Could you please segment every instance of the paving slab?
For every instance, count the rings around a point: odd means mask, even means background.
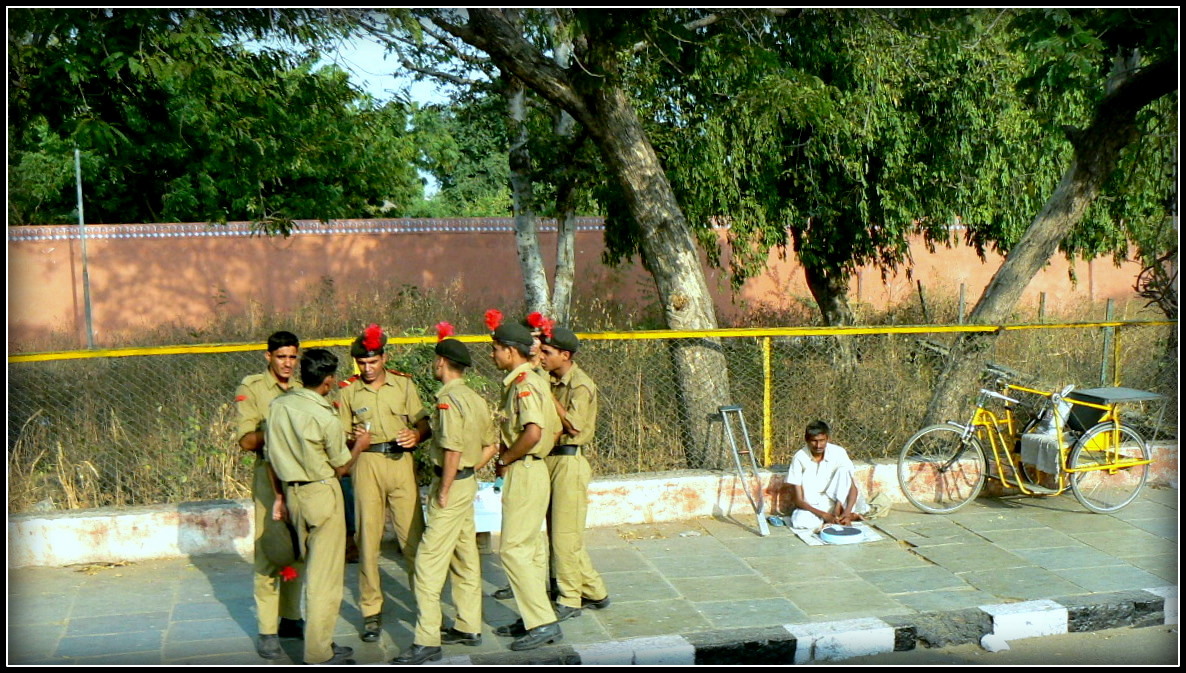
[[[1130,526],[1126,529],[1072,533],[1072,537],[1086,544],[1121,558],[1163,553],[1177,548],[1177,543]]]
[[[977,531],[980,535],[1000,548],[1015,552],[1026,549],[1039,549],[1072,545],[1078,542],[1075,538],[1055,530],[1047,526],[1039,526],[1034,528],[991,530]]]
[[[1139,589],[1161,585],[1164,581],[1156,575],[1128,564],[1123,565],[1056,570],[1051,572],[1091,592],[1102,592],[1129,589]]]
[[[1003,569],[1030,565],[1021,557],[982,540],[981,542],[922,547],[915,549],[916,553],[934,563],[954,572],[965,572]]]
[[[1036,565],[1051,570],[1059,570],[1075,568],[1088,568],[1121,564],[1120,559],[1092,547],[1073,540],[1074,544],[1065,546],[1042,549],[1016,549],[1012,552]]]
[[[997,596],[1008,601],[1041,599],[1082,593],[1082,588],[1051,571],[1033,566],[1027,566],[988,570],[975,571],[959,574],[963,579],[975,588]]]
[[[445,646],[448,663],[483,665],[574,664],[586,656],[660,662],[786,664],[803,657],[787,624],[836,630],[838,625],[885,621],[897,649],[952,637],[971,643],[988,618],[985,608],[1031,601],[1054,601],[1067,608],[1069,629],[1091,630],[1126,620],[1136,627],[1177,621],[1177,490],[1152,490],[1118,516],[1088,513],[1072,498],[982,498],[952,516],[928,515],[898,504],[874,524],[887,538],[880,542],[840,546],[807,546],[783,527],[760,538],[746,520],[706,518],[663,524],[625,525],[589,530],[585,542],[614,599],[609,609],[584,613],[563,623],[564,643],[522,653],[509,652],[510,639],[494,636],[493,628],[517,619],[515,602],[484,597],[483,643],[479,647]],[[233,555],[213,555],[110,566],[9,569],[8,663],[55,665],[289,665],[302,662],[301,641],[282,641],[282,658],[268,663],[256,656],[250,562]],[[378,643],[361,643],[357,565],[347,566],[343,605],[335,627],[335,641],[353,647],[359,664],[384,664],[412,643],[415,614],[405,569],[394,548],[385,545],[380,565],[385,597],[383,635]],[[488,594],[506,582],[496,553],[482,557],[483,591]],[[823,657],[839,656],[853,634],[839,633],[818,649]],[[453,613],[447,593],[443,605],[447,623]]]
[[[930,592],[947,589],[965,589],[969,586],[963,578],[941,567],[932,565],[925,565],[920,567],[888,569],[884,570],[870,570],[858,572],[862,579],[877,587],[886,594],[896,598],[895,594]]]

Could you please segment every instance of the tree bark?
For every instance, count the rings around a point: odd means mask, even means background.
[[[655,280],[667,327],[677,330],[707,330],[717,328],[715,311],[693,237],[661,165],[626,94],[616,82],[615,46],[589,40],[590,48],[579,70],[563,71],[526,41],[499,10],[471,9],[467,26],[456,26],[437,20],[440,27],[487,53],[493,61],[523,80],[526,85],[569,113],[589,131],[626,196],[626,206],[642,231],[640,247],[644,263]],[[718,467],[724,464],[719,447],[709,447],[709,426],[718,413],[718,407],[729,403],[730,395],[725,358],[717,339],[681,339],[672,341],[673,360],[679,388],[679,420],[683,430],[688,467]]]
[[[525,87],[522,81],[504,71],[504,78],[508,82],[503,92],[507,104],[510,145],[508,155],[515,231],[516,245],[524,281],[527,312],[538,311],[546,315],[551,315],[547,277],[540,251],[537,222],[533,196],[533,185],[526,119]]]
[[[842,268],[823,268],[805,265],[804,272],[808,287],[816,301],[826,326],[843,326],[853,324],[853,316],[848,300],[850,277]]]
[[[1162,60],[1133,75],[1119,78],[1109,85],[1109,93],[1098,106],[1092,122],[1085,130],[1072,134],[1072,159],[1058,186],[990,282],[969,317],[968,323],[985,325],[1000,324],[1008,319],[1033,276],[1042,269],[1097,196],[1103,184],[1116,168],[1121,151],[1139,135],[1136,117],[1141,108],[1176,89],[1176,63]],[[994,332],[962,335],[956,342],[929,403],[922,426],[962,418],[963,400],[978,389],[979,376],[999,333]]]

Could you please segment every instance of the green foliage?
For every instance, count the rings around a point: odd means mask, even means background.
[[[366,217],[382,213],[386,201],[403,210],[422,190],[411,165],[414,147],[404,130],[407,116],[397,104],[379,108],[351,86],[345,73],[335,68],[313,69],[317,51],[297,55],[271,46],[250,51],[234,38],[239,35],[317,39],[333,31],[316,27],[300,9],[290,15],[258,10],[13,10],[9,36],[10,74],[10,224],[68,223],[76,215],[73,176],[62,169],[77,145],[83,152],[85,211],[88,222],[252,220],[266,229],[285,232],[296,218]]]
[[[467,102],[459,102],[449,107],[431,105],[415,109],[412,115],[413,132],[419,152],[417,159],[418,168],[435,177],[440,189],[427,204],[427,211],[415,215],[422,217],[507,217],[511,211],[505,113],[499,96],[490,95]]]

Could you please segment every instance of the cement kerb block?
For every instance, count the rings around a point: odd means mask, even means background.
[[[993,634],[1001,637],[1008,641],[1041,636],[1064,634],[1068,632],[1068,609],[1049,598],[1015,603],[982,606],[979,608],[993,617]]]
[[[438,661],[434,661],[426,662],[426,665],[442,665],[465,666],[472,666],[473,662],[470,656],[466,655],[445,657]]]
[[[1170,586],[1165,587],[1149,588],[1143,590],[1155,595],[1160,596],[1164,599],[1165,624],[1170,625],[1178,625],[1178,587]]]
[[[895,629],[884,621],[874,618],[861,618],[849,620],[802,624],[788,624],[783,627],[797,639],[794,664],[805,664],[814,661],[836,661],[854,657],[893,652],[895,647]]]
[[[629,642],[616,641],[614,642],[595,643],[584,645],[574,645],[573,647],[580,659],[581,665],[600,665],[605,666],[634,665],[634,649]]]
[[[695,647],[682,636],[659,636],[657,637],[637,638],[626,641],[633,651],[633,665],[695,665]]]

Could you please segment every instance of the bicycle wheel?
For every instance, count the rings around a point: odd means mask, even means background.
[[[920,430],[907,441],[898,458],[898,478],[902,492],[913,505],[928,513],[948,513],[956,511],[978,495],[985,481],[986,465],[983,449],[974,437],[965,439],[959,429],[945,425],[934,425]]]
[[[1149,463],[1115,469],[1098,469],[1070,473],[1070,485],[1076,498],[1085,508],[1098,513],[1107,513],[1117,511],[1132,502],[1142,490],[1148,477]],[[1143,438],[1132,428],[1122,425],[1115,429],[1110,421],[1094,426],[1077,442],[1070,455],[1068,465],[1070,469],[1086,468],[1149,459],[1149,450]]]

